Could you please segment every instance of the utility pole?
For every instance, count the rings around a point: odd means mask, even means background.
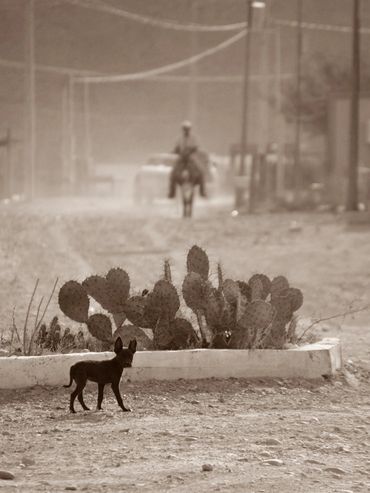
[[[25,90],[26,94],[25,125],[26,133],[24,159],[28,170],[25,174],[27,178],[27,189],[29,197],[32,200],[35,194],[35,170],[36,148],[36,113],[35,90],[35,57],[34,34],[34,0],[27,0],[25,16],[26,48],[25,52],[26,60],[26,72],[25,77],[26,85]]]
[[[190,66],[189,103],[189,118],[193,123],[195,127],[197,126],[198,114],[198,89],[197,84],[198,68],[196,63],[192,63]],[[191,55],[193,56],[198,53],[198,34],[195,30],[191,32]],[[191,18],[193,23],[196,24],[198,19],[198,0],[192,0],[191,5]]]
[[[296,110],[295,140],[295,153],[294,176],[294,187],[295,199],[298,200],[301,183],[301,100],[302,66],[302,22],[303,0],[297,0],[297,53],[296,57],[297,65],[297,87]]]
[[[240,164],[238,174],[241,177],[246,175],[246,155],[248,142],[247,135],[249,101],[249,76],[251,56],[252,19],[253,13],[252,1],[247,0],[246,5],[247,9],[247,31],[245,37],[244,60],[244,74],[243,83],[242,106],[241,138],[240,143]],[[245,191],[242,183],[236,188],[235,207],[238,210],[243,204]]]
[[[347,211],[358,211],[358,168],[359,146],[359,110],[360,88],[360,6],[360,0],[353,0],[352,36],[352,72],[351,95],[350,118],[350,146],[348,176],[347,201],[346,207]]]

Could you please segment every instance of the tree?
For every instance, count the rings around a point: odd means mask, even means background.
[[[330,94],[334,92],[341,92],[349,94],[351,89],[351,68],[336,60],[329,59],[321,54],[315,54],[308,59],[304,60],[301,87],[300,106],[301,120],[304,126],[305,130],[313,135],[326,135],[328,128],[328,116],[327,105]],[[297,90],[295,80],[285,85],[283,92],[283,113],[287,122],[292,123],[295,121],[297,110]],[[364,88],[370,86],[370,73],[368,68],[364,67],[361,84]]]

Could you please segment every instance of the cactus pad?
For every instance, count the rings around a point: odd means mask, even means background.
[[[275,313],[274,307],[271,304],[261,300],[257,300],[252,302],[247,305],[244,313],[238,323],[239,326],[246,329],[251,328],[262,329],[268,327],[274,319]]]
[[[113,313],[112,315],[117,329],[121,327],[125,321],[127,317],[126,317],[125,313],[121,312],[122,313]]]
[[[58,297],[59,306],[64,314],[76,322],[84,323],[88,320],[89,299],[85,289],[76,281],[68,281],[60,289]]]
[[[276,318],[285,322],[286,324],[292,318],[293,312],[291,304],[291,299],[289,295],[289,290],[283,291],[281,296],[275,296],[271,298],[271,303],[276,310]]]
[[[291,304],[292,312],[296,311],[302,306],[303,302],[303,296],[302,291],[296,288],[289,288],[289,295]]]
[[[130,282],[128,274],[123,270],[119,268],[115,268],[110,270],[105,278],[101,276],[91,276],[84,280],[82,284],[88,294],[98,302],[103,308],[111,313],[119,313],[123,311],[124,304],[128,297],[130,286]]]
[[[87,322],[87,326],[89,331],[91,335],[100,340],[106,342],[110,342],[112,339],[112,327],[110,319],[106,315],[100,314],[95,314],[90,316]]]
[[[271,296],[280,296],[282,292],[288,289],[289,289],[289,283],[287,279],[283,276],[277,276],[272,280],[271,285]]]
[[[113,313],[121,311],[124,303],[129,297],[130,285],[130,280],[127,272],[120,268],[115,268],[108,271],[106,278],[108,285],[109,294],[111,301],[112,305],[114,305],[116,311],[111,312]]]
[[[218,283],[218,287],[219,291],[221,291],[223,287],[223,274],[222,267],[220,263],[218,263],[217,268]]]
[[[160,318],[153,332],[153,341],[155,349],[163,350],[170,349],[173,337],[173,333],[170,326],[169,320],[165,318]]]
[[[145,297],[139,296],[133,296],[127,300],[124,306],[124,310],[127,318],[133,325],[140,327],[145,327],[144,316],[144,312],[147,301]]]
[[[194,272],[198,274],[205,280],[207,280],[209,275],[209,261],[207,253],[202,249],[195,244],[189,251],[187,257],[187,269],[188,273]]]
[[[218,327],[222,326],[223,320],[223,315],[225,307],[225,302],[222,294],[216,288],[212,288],[209,293],[206,304],[205,311],[205,315],[207,324],[211,329],[214,333]]]
[[[264,291],[264,287],[262,282],[260,278],[256,277],[255,277],[249,281],[249,284],[251,288],[251,299],[252,301],[259,300],[263,300]]]
[[[187,274],[183,282],[182,291],[183,297],[188,307],[194,311],[205,309],[206,306],[209,288],[208,284],[203,280],[199,273],[191,272]]]
[[[251,301],[251,288],[247,282],[238,280],[237,283],[239,287],[241,294],[245,297],[247,301]]]
[[[109,296],[108,283],[106,279],[101,276],[95,275],[87,278],[83,281],[82,285],[85,289],[88,294],[95,300],[105,309],[109,311],[109,308],[111,308],[111,304]]]
[[[271,282],[269,278],[264,274],[255,274],[249,279],[248,283],[252,290],[256,280],[259,280],[262,284],[263,289],[261,293],[259,293],[260,295],[260,299],[265,300],[270,293],[271,291]]]
[[[176,288],[169,282],[165,280],[159,280],[155,285],[153,291],[153,302],[160,310],[162,315],[166,314],[170,319],[174,318],[180,306],[180,300]]]
[[[171,349],[184,349],[198,346],[198,337],[191,323],[187,320],[179,317],[174,319],[171,325],[172,332],[173,336],[172,344],[171,345]]]
[[[241,294],[239,286],[237,282],[230,279],[225,279],[223,283],[223,291],[225,298],[228,303],[232,305],[236,305]]]
[[[172,278],[171,267],[170,263],[168,259],[167,258],[164,262],[164,280],[169,281],[167,282],[172,283]]]
[[[272,324],[275,316],[275,308],[270,304],[261,300],[257,300],[247,305],[245,312],[240,320],[239,319],[238,325],[240,329],[244,329],[244,333],[240,330],[236,331],[233,341],[231,341],[233,345],[237,344],[237,347],[246,348],[261,347],[264,341],[271,331]]]

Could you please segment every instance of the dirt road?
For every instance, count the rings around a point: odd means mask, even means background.
[[[332,381],[307,382],[219,381],[131,384],[123,385],[127,403],[135,410],[128,415],[119,411],[110,390],[106,391],[106,411],[68,415],[68,391],[64,389],[34,389],[22,391],[0,391],[0,468],[13,472],[15,481],[0,480],[0,491],[80,491],[197,492],[220,491],[245,492],[370,492],[370,386],[369,382],[370,348],[369,311],[344,320],[339,319],[321,328],[317,335],[342,337],[345,361],[349,360],[345,374]],[[227,277],[248,278],[255,272],[287,275],[292,285],[303,289],[305,300],[301,315],[313,317],[333,315],[370,302],[370,228],[350,232],[340,217],[328,215],[290,214],[231,218],[229,212],[215,209],[210,214],[200,211],[198,218],[191,222],[179,221],[170,209],[133,210],[96,201],[89,204],[54,204],[0,210],[0,300],[0,334],[6,335],[13,306],[17,305],[16,320],[22,321],[36,278],[41,278],[40,296],[47,293],[56,277],[63,281],[72,278],[81,280],[89,273],[104,273],[113,266],[121,266],[130,273],[135,289],[150,287],[161,274],[163,257],[171,259],[177,283],[185,271],[185,250],[195,243],[208,249],[213,265],[221,259]],[[90,387],[85,401],[95,408],[96,388]],[[53,303],[49,318],[59,311]],[[212,470],[202,471],[204,463]]]

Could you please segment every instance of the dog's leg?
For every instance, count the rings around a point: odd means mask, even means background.
[[[104,392],[104,388],[105,384],[98,383],[98,396],[97,409],[100,410],[102,409],[101,406],[103,399]]]
[[[119,383],[112,383],[112,389],[116,397],[117,401],[117,402],[123,411],[128,412],[132,411],[131,410],[131,409],[125,407],[122,400],[119,389]]]
[[[84,402],[83,397],[83,392],[81,391],[78,395],[78,399],[80,403],[84,410],[90,410],[86,405]]]
[[[75,413],[76,411],[74,409],[74,403],[75,399],[78,394],[78,385],[75,390],[71,393],[70,398],[70,411],[71,413]]]
[[[75,390],[71,393],[70,402],[70,411],[73,413],[75,413],[74,406],[74,402],[76,398],[83,390],[86,384],[86,380],[82,381],[77,381],[77,384]],[[80,398],[79,401],[81,402]]]

